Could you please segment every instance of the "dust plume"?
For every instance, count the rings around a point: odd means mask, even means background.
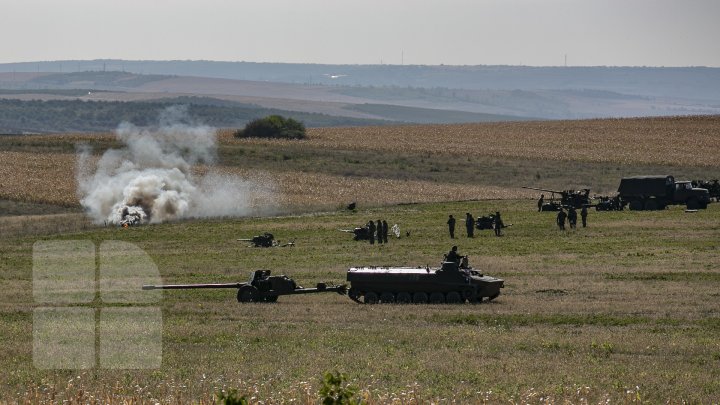
[[[117,140],[125,145],[119,149],[108,149],[94,165],[90,149],[86,147],[80,147],[77,172],[78,191],[81,204],[96,223],[106,222],[121,225],[128,224],[157,223],[184,218],[190,218],[250,215],[259,212],[252,203],[260,197],[265,201],[271,200],[273,185],[216,173],[213,169],[217,155],[216,132],[214,128],[189,122],[184,107],[170,107],[161,114],[158,127],[139,127],[129,123],[121,123],[116,132]],[[203,176],[193,175],[193,167],[208,168]]]

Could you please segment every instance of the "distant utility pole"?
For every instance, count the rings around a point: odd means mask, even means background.
[[[567,54],[565,54],[564,57],[564,66],[567,67]]]
[[[404,50],[401,50],[401,65],[404,65]]]

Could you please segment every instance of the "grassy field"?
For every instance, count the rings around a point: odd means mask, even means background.
[[[0,367],[4,370],[0,397],[27,400],[43,399],[108,398],[211,401],[214,392],[235,387],[255,402],[312,402],[324,371],[344,371],[371,403],[433,400],[539,402],[544,400],[646,402],[713,402],[720,398],[720,317],[719,231],[720,206],[692,214],[677,208],[662,212],[591,213],[588,228],[564,232],[556,230],[551,213],[536,213],[532,201],[500,200],[395,206],[352,212],[342,211],[286,217],[184,222],[126,229],[106,228],[40,238],[44,240],[119,240],[133,243],[145,250],[157,264],[164,282],[243,281],[251,269],[266,268],[291,276],[302,284],[344,282],[344,270],[351,265],[435,265],[454,242],[477,269],[506,280],[506,288],[495,302],[477,305],[359,305],[337,294],[283,297],[275,304],[237,304],[232,290],[169,291],[162,300],[164,330],[162,368],[148,371],[69,370],[43,371],[32,367],[32,278],[31,249],[36,237],[4,239],[0,252],[0,339]],[[484,213],[501,210],[510,226],[500,239],[485,231],[473,239],[449,239],[444,221],[448,213]],[[336,230],[383,217],[411,233],[382,246],[352,241],[350,236]],[[271,231],[281,240],[295,239],[296,247],[263,249],[249,248],[235,238]]]
[[[109,135],[73,135],[0,138],[0,393],[0,402],[140,403],[213,402],[218,391],[235,389],[254,403],[315,403],[323,372],[343,371],[369,403],[483,402],[542,403],[670,402],[713,403],[720,401],[720,227],[720,203],[692,214],[677,206],[661,212],[590,212],[588,229],[557,231],[552,213],[536,213],[533,193],[519,187],[525,185],[561,188],[589,186],[596,192],[611,192],[624,174],[670,173],[680,178],[717,178],[720,117],[614,120],[311,130],[307,142],[281,142],[233,139],[222,131],[217,170],[256,179],[276,190],[273,208],[274,216],[186,221],[124,229],[92,225],[79,211],[74,180],[75,142],[92,143],[97,153],[116,144]],[[436,265],[454,243],[480,271],[505,280],[506,288],[496,301],[475,305],[360,305],[336,294],[282,297],[274,304],[237,304],[233,290],[166,291],[162,296],[163,342],[162,367],[149,370],[40,370],[33,366],[33,310],[39,306],[32,295],[33,243],[56,240],[91,240],[98,249],[103,240],[131,242],[149,254],[166,283],[245,281],[251,270],[263,268],[291,276],[302,285],[344,282],[346,268],[356,265]],[[462,219],[465,212],[482,215],[499,210],[509,227],[500,239],[483,230],[470,240],[459,225],[457,240],[449,239],[445,223],[448,213]],[[363,224],[372,218],[399,224],[404,236],[382,246],[352,241],[351,235],[337,231]],[[269,231],[282,241],[295,240],[295,247],[260,249],[235,240]],[[341,209],[349,201],[359,201],[357,213]],[[89,307],[107,306],[96,299]]]

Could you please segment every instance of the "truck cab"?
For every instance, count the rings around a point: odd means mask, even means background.
[[[699,209],[697,208],[705,209],[710,200],[709,195],[709,191],[706,189],[693,187],[691,181],[676,181],[674,187],[674,201],[678,203],[685,203],[688,209]]]

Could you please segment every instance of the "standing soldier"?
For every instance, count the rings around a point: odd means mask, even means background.
[[[473,216],[469,213],[466,213],[466,217],[465,222],[467,233],[467,237],[472,238],[474,237],[474,220]]]
[[[456,221],[453,215],[449,215],[449,220],[448,218],[447,224],[449,229],[449,233],[451,238],[454,238],[455,227]]]
[[[380,219],[378,219],[377,222],[376,226],[377,232],[377,240],[378,244],[382,244],[383,242],[383,238],[382,223]]]
[[[541,212],[544,202],[544,194],[541,194],[541,195],[537,203],[538,208],[538,212]]]
[[[569,209],[568,216],[568,221],[571,229],[575,229],[576,228],[577,218],[577,213],[575,207],[571,206]]]
[[[496,212],[494,218],[494,230],[495,236],[502,236],[501,233],[501,229],[503,225],[503,223],[499,212]]]
[[[565,230],[565,222],[567,215],[564,211],[562,207],[561,206],[560,210],[557,215],[556,221],[558,226],[560,230]]]
[[[384,243],[387,244],[388,242],[388,224],[386,220],[383,220],[382,223],[382,234]]]
[[[582,224],[583,228],[585,228],[587,224],[587,219],[588,213],[587,206],[583,206],[583,207],[581,211],[581,216]]]
[[[368,229],[369,239],[370,244],[373,245],[375,241],[375,237],[376,229],[375,223],[371,220],[370,220],[367,225]]]

